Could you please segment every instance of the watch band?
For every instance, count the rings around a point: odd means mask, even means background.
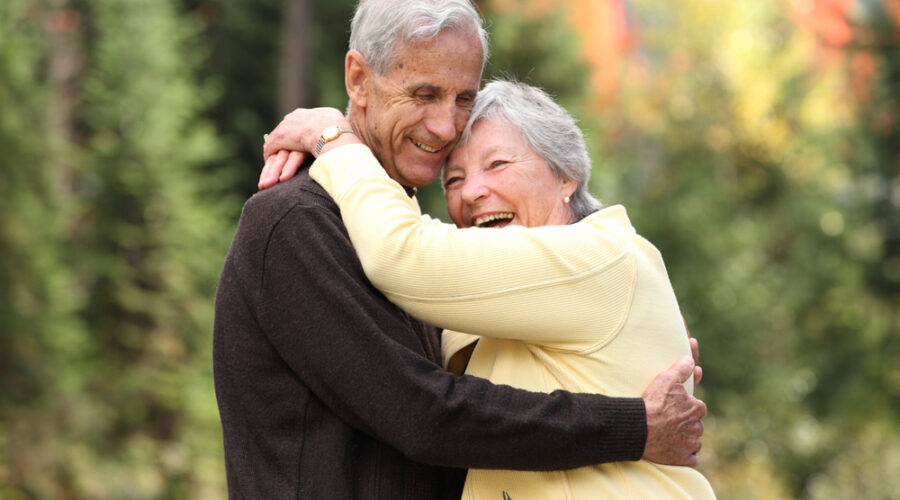
[[[325,128],[315,147],[315,156],[318,157],[325,144],[334,140],[335,140],[345,133],[354,133],[353,130],[345,127],[334,126],[330,126]]]

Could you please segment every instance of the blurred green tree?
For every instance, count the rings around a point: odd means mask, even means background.
[[[64,229],[68,219],[60,173],[51,160],[54,144],[47,141],[46,131],[49,125],[46,104],[52,90],[45,70],[49,45],[40,17],[29,1],[13,0],[0,5],[0,144],[4,155],[0,167],[0,497],[11,497],[14,492],[30,496],[52,491],[54,481],[37,472],[45,470],[59,444],[54,438],[56,418],[63,409],[53,404],[62,390],[60,386],[65,377],[61,366],[82,346],[86,331],[74,312],[79,300],[71,294],[75,279],[65,262]],[[48,22],[47,29],[65,30],[65,19],[56,19],[56,24]],[[8,485],[18,483],[14,490]],[[58,79],[59,70],[52,75]]]
[[[2,5],[3,30],[20,30],[16,44],[3,52],[4,74],[16,75],[0,86],[11,98],[3,107],[4,127],[14,139],[10,149],[18,152],[9,166],[12,210],[4,216],[4,237],[11,235],[10,260],[4,259],[2,287],[19,319],[3,325],[16,374],[10,378],[12,397],[38,387],[37,397],[11,415],[3,443],[7,494],[14,498],[137,498],[223,496],[221,451],[209,362],[212,295],[231,229],[225,216],[239,200],[207,196],[200,168],[218,159],[219,144],[212,126],[198,117],[213,96],[195,81],[196,25],[170,1],[60,0],[49,5],[18,1]],[[32,371],[15,369],[24,362]]]
[[[293,27],[289,21],[297,18],[284,15],[294,3],[281,0],[182,0],[184,5],[201,22],[206,50],[202,65],[197,67],[199,79],[207,86],[218,89],[219,96],[203,114],[217,125],[226,153],[221,162],[209,166],[208,173],[211,178],[222,177],[227,192],[239,193],[244,199],[256,192],[259,173],[262,167],[262,136],[272,129],[292,107],[286,104],[280,104],[280,96],[292,93],[282,87],[287,82],[299,81],[304,88],[292,94],[306,97],[298,105],[345,108],[347,100],[343,79],[343,62],[349,35],[349,24],[355,4],[355,0],[309,1],[300,10],[312,19]],[[306,69],[292,68],[285,54],[306,54]],[[282,74],[300,71],[307,75],[300,80],[282,79]],[[298,37],[282,36],[285,31],[298,31]],[[236,209],[232,217],[235,223],[239,214]]]

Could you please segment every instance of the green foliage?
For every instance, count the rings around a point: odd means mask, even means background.
[[[199,20],[203,35],[193,46],[201,48],[202,63],[193,68],[208,89],[216,89],[216,98],[203,113],[215,124],[221,138],[219,147],[224,148],[221,160],[208,167],[206,181],[219,178],[225,185],[220,188],[227,193],[240,193],[242,198],[249,197],[256,189],[258,171],[262,166],[261,144],[263,134],[269,131],[280,116],[276,111],[278,75],[279,39],[281,7],[283,0],[261,0],[253,2],[229,0],[184,0],[192,16]],[[240,213],[234,210],[231,216],[235,221]]]
[[[200,492],[223,494],[223,474],[216,411],[209,364],[212,309],[211,299],[232,226],[224,216],[239,199],[213,199],[205,196],[199,167],[216,159],[219,146],[213,127],[197,118],[208,101],[207,92],[195,82],[189,48],[197,39],[190,19],[181,17],[173,2],[97,0],[78,4],[76,10],[62,11],[76,21],[84,64],[78,75],[80,104],[64,126],[76,132],[70,137],[54,137],[42,118],[61,111],[49,108],[49,95],[68,91],[46,84],[39,66],[59,48],[40,41],[41,20],[60,13],[21,3],[4,4],[5,13],[24,33],[2,60],[22,76],[2,88],[22,95],[3,108],[4,128],[30,129],[29,134],[11,133],[13,157],[9,203],[3,237],[14,241],[1,282],[19,319],[3,323],[13,362],[14,376],[4,378],[14,389],[3,394],[31,393],[29,383],[40,390],[11,416],[3,442],[6,490],[10,496],[110,498],[194,497]],[[62,171],[72,183],[62,187],[52,176]],[[46,137],[65,142],[47,152]],[[37,373],[18,370],[18,363]]]
[[[27,402],[37,395],[43,375],[34,353],[46,320],[40,312],[56,302],[50,281],[58,268],[58,256],[44,250],[53,248],[53,236],[45,233],[44,229],[57,223],[53,213],[45,204],[49,175],[46,159],[39,136],[31,135],[20,140],[18,133],[44,121],[41,103],[45,89],[33,84],[41,59],[41,35],[27,20],[26,4],[19,0],[0,5],[0,33],[5,41],[0,47],[0,104],[0,149],[5,152],[0,179],[0,254],[0,317],[4,318],[4,331],[27,331],[33,334],[29,338],[5,334],[0,337],[0,397],[9,402]],[[29,252],[32,247],[42,256]]]
[[[0,497],[13,497],[14,493],[36,495],[40,487],[52,492],[53,482],[40,474],[57,445],[47,434],[56,432],[53,428],[61,408],[55,403],[65,389],[66,377],[60,365],[69,361],[84,345],[86,330],[75,314],[79,297],[73,293],[73,274],[64,261],[66,246],[64,228],[68,218],[66,211],[69,206],[61,197],[60,168],[53,161],[45,132],[47,125],[46,106],[49,90],[43,78],[47,47],[38,12],[27,1],[13,0],[0,5],[0,127],[0,150],[4,151],[0,171]],[[26,487],[24,477],[33,476]],[[7,486],[20,482],[21,488]]]
[[[202,23],[207,54],[203,65],[197,68],[200,78],[219,91],[219,97],[205,113],[217,126],[227,153],[221,162],[208,169],[210,176],[226,175],[229,190],[247,198],[255,192],[259,173],[262,167],[262,137],[276,125],[288,110],[279,110],[277,106],[282,23],[285,0],[182,0]],[[347,101],[343,77],[343,57],[346,52],[349,35],[349,24],[355,4],[355,0],[323,1],[309,0],[309,5],[314,21],[306,38],[310,41],[311,75],[309,95],[316,97],[309,105],[345,108]]]

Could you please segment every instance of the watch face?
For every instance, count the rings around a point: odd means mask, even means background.
[[[341,130],[335,126],[329,126],[323,131],[322,136],[327,142],[336,138],[341,134]]]

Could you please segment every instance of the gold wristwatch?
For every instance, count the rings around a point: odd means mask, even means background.
[[[318,157],[324,145],[327,143],[337,139],[344,133],[354,133],[352,129],[336,126],[330,126],[324,129],[315,147],[315,156]]]

